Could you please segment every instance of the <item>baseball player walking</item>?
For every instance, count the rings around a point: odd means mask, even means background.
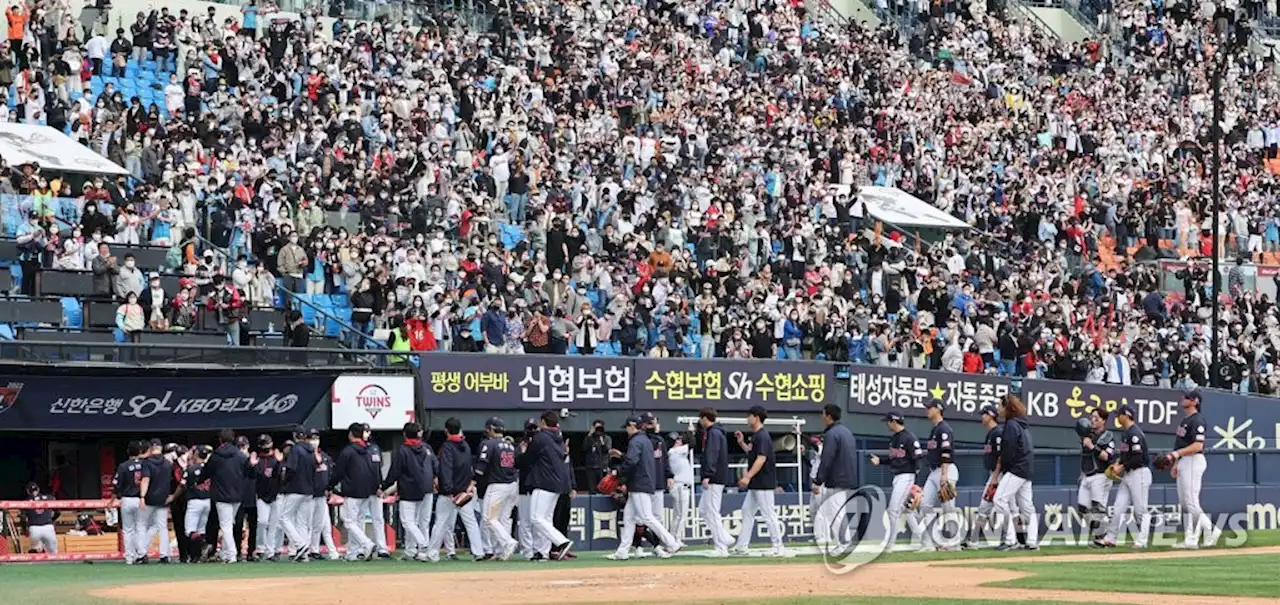
[[[236,537],[233,530],[236,514],[243,501],[247,480],[251,475],[252,463],[257,461],[245,455],[236,444],[236,435],[231,429],[223,429],[219,435],[219,446],[213,453],[205,465],[205,475],[212,480],[211,496],[217,516],[219,529],[221,534],[221,548],[218,558],[225,563],[236,563]]]
[[[669,435],[672,441],[672,445],[667,452],[667,461],[673,476],[673,485],[670,491],[673,503],[673,513],[671,523],[668,527],[668,531],[675,537],[677,544],[684,548],[683,538],[685,534],[685,527],[689,511],[692,505],[692,493],[694,478],[689,446],[681,433],[674,432]]]
[[[961,544],[962,548],[971,548],[981,540],[981,532],[992,520],[994,505],[993,500],[1000,476],[999,465],[1003,425],[999,422],[1000,414],[996,406],[984,405],[980,411],[981,420],[987,431],[984,443],[983,466],[989,476],[978,508],[971,524],[968,538]]]
[[[521,556],[530,560],[541,559],[543,555],[535,551],[534,546],[531,511],[532,510],[531,495],[533,490],[530,478],[530,466],[522,455],[517,455],[517,465],[519,477],[519,496],[517,510],[517,535]],[[538,419],[530,418],[525,422],[524,435],[519,446],[519,451],[523,452],[532,437],[538,430]]]
[[[715,409],[708,407],[699,411],[699,425],[703,428],[700,468],[702,494],[698,507],[711,535],[712,557],[727,557],[731,538],[724,526],[721,514],[721,506],[724,489],[731,481],[727,439],[723,427],[717,423],[717,413]]]
[[[208,446],[201,445],[193,448],[190,452],[192,462],[187,465],[183,475],[184,491],[187,497],[184,524],[189,536],[187,544],[190,550],[184,558],[191,563],[198,563],[203,557],[205,546],[204,533],[209,519],[211,506],[210,497],[211,479],[205,472],[205,463],[210,453]]]
[[[529,466],[529,482],[532,489],[530,499],[530,519],[535,553],[545,553],[548,558],[561,560],[569,556],[574,543],[555,527],[553,516],[560,495],[570,493],[572,485],[569,466],[564,463],[566,452],[565,440],[558,426],[560,416],[554,411],[546,411],[540,416],[538,429],[526,443],[518,464]]]
[[[185,524],[186,518],[187,502],[186,485],[184,479],[186,468],[193,456],[187,448],[174,443],[170,443],[165,446],[165,454],[174,465],[173,481],[175,486],[175,491],[170,507],[169,515],[172,521],[178,549],[179,562],[184,563],[191,562],[188,558],[193,551]]]
[[[944,403],[939,399],[934,398],[926,406],[926,413],[933,426],[926,444],[926,459],[929,465],[930,472],[923,488],[923,496],[920,508],[917,513],[921,530],[922,553],[937,550],[934,541],[934,531],[941,532],[946,526],[946,521],[953,518],[958,519],[954,497],[944,500],[942,485],[947,482],[953,489],[959,480],[959,470],[952,462],[954,432],[944,418]],[[935,511],[940,508],[942,513],[935,517]]]
[[[141,544],[144,554],[148,550],[154,536],[158,536],[159,563],[168,564],[171,548],[169,536],[168,507],[172,501],[173,487],[173,463],[163,455],[163,442],[158,439],[152,439],[149,445],[149,455],[142,459],[143,469],[139,488],[142,495],[142,505],[139,510],[144,534]]]
[[[346,560],[353,561],[359,559],[371,560],[377,555],[376,544],[365,532],[365,514],[372,516],[372,507],[381,507],[380,466],[375,467],[371,459],[371,453],[366,444],[364,429],[362,423],[353,423],[348,430],[348,443],[340,453],[332,471],[331,485],[341,486],[339,492],[343,499],[340,512],[343,525],[346,530]],[[375,532],[382,529],[375,524]]]
[[[654,457],[655,471],[657,479],[654,492],[651,496],[652,504],[651,509],[655,518],[666,527],[667,519],[665,508],[665,494],[674,488],[674,474],[668,461],[667,443],[659,433],[660,428],[658,419],[655,414],[645,413],[640,416],[649,421],[643,425],[643,430],[654,445]],[[679,544],[678,537],[674,541]]]
[[[316,429],[312,429],[307,437],[319,456],[319,461],[316,467],[312,496],[310,530],[309,538],[308,557],[313,560],[323,559],[320,548],[322,542],[327,550],[328,559],[337,560],[339,555],[333,536],[332,510],[329,504],[330,488],[335,462],[329,454],[320,449],[320,432]]]
[[[457,418],[448,418],[445,424],[447,437],[439,452],[439,496],[436,503],[436,520],[431,532],[426,555],[431,562],[439,562],[439,551],[444,542],[446,534],[452,533],[458,519],[459,511],[475,494],[474,475],[470,447],[463,437],[461,423]],[[479,545],[471,543],[473,555],[478,553]]]
[[[1023,544],[1027,550],[1038,550],[1038,516],[1035,511],[1033,498],[1032,477],[1034,466],[1034,448],[1031,432],[1026,420],[1026,408],[1016,395],[1004,395],[1001,408],[1004,419],[1001,440],[999,469],[1001,474],[993,501],[997,513],[1005,522],[1005,541],[996,549],[1007,550]],[[1018,513],[1016,517],[1012,512],[1016,506]]]
[[[788,557],[794,555],[783,548],[781,528],[774,505],[774,495],[777,488],[776,459],[771,435],[764,427],[764,422],[767,418],[767,411],[759,405],[750,407],[747,416],[748,427],[754,433],[749,446],[741,432],[735,434],[740,446],[748,455],[748,469],[738,482],[738,487],[748,490],[741,509],[742,529],[730,554],[743,555],[748,553],[749,544],[756,526],[755,520],[757,512],[763,517],[772,545],[767,557]]]
[[[1115,512],[1111,519],[1110,529],[1104,539],[1093,542],[1096,547],[1114,547],[1127,515],[1126,510],[1131,504],[1139,527],[1132,546],[1145,549],[1150,523],[1150,514],[1147,507],[1149,489],[1152,482],[1152,474],[1150,468],[1150,456],[1144,433],[1136,423],[1136,410],[1126,404],[1117,409],[1117,419],[1123,431],[1116,460],[1110,468],[1110,474],[1121,477],[1114,504]]]
[[[318,466],[321,458],[309,441],[306,430],[299,427],[294,430],[295,443],[291,446],[286,444],[287,453],[281,470],[282,492],[279,511],[282,529],[288,539],[291,559],[297,562],[309,561],[311,527],[313,516],[313,495]]]
[[[495,556],[500,560],[508,560],[515,552],[519,543],[510,533],[512,512],[518,501],[518,472],[516,468],[516,451],[514,445],[503,437],[505,425],[501,418],[495,417],[488,420],[486,424],[487,439],[481,443],[480,450],[475,468],[477,479],[486,485],[483,512],[484,525],[488,527],[490,539],[496,551]]]
[[[123,534],[125,564],[146,564],[146,545],[142,543],[145,538],[145,531],[140,512],[142,497],[140,484],[144,471],[144,466],[141,458],[145,452],[145,446],[142,442],[132,441],[127,446],[128,459],[118,465],[113,481],[113,498],[120,502],[120,530]]]
[[[1088,521],[1091,540],[1101,539],[1105,534],[1108,501],[1112,482],[1105,475],[1106,468],[1113,461],[1115,453],[1114,439],[1105,426],[1110,415],[1106,410],[1099,408],[1092,411],[1089,418],[1089,432],[1081,437],[1081,472],[1077,502],[1077,508],[1082,517]]]
[[[23,509],[23,520],[27,530],[28,536],[33,546],[38,546],[38,551],[51,555],[58,554],[57,535],[53,524],[60,512],[49,509]],[[35,501],[49,501],[54,499],[51,495],[42,493],[37,483],[32,482],[27,485],[27,493],[30,500]]]
[[[884,419],[891,434],[887,461],[873,454],[869,458],[871,463],[878,466],[887,463],[893,476],[892,490],[888,506],[888,518],[884,551],[891,551],[895,545],[899,527],[899,523],[915,484],[918,462],[925,454],[918,439],[905,427],[904,418],[901,414],[894,412],[885,414]],[[913,533],[919,531],[914,522],[912,517],[908,517],[908,524],[912,526]]]
[[[399,501],[398,507],[401,524],[405,533],[405,548],[402,558],[406,560],[428,561],[426,550],[429,544],[431,515],[434,502],[434,481],[438,462],[431,450],[421,441],[422,429],[417,422],[408,422],[403,428],[404,441],[393,455],[390,469],[381,486],[383,492],[395,484]]]
[[[369,505],[370,523],[374,526],[373,537],[378,559],[391,559],[390,549],[387,540],[387,525],[385,520],[383,499],[381,494],[375,494],[374,501]],[[383,474],[382,464],[383,458],[379,446],[373,441],[371,427],[368,423],[362,423],[363,433],[363,439],[366,445],[369,463],[372,467],[373,474],[380,481]]]
[[[283,465],[281,452],[275,448],[272,439],[269,435],[263,434],[258,437],[257,442],[259,455],[257,463],[254,467],[254,484],[257,531],[254,558],[262,557],[270,561],[277,561],[283,544],[282,529],[280,513],[281,468]]]
[[[1203,452],[1206,435],[1206,424],[1200,413],[1201,397],[1199,391],[1189,391],[1183,394],[1182,407],[1185,415],[1176,431],[1174,450],[1165,455],[1172,476],[1176,481],[1179,500],[1185,515],[1184,527],[1185,533],[1184,542],[1175,544],[1173,548],[1186,549],[1196,549],[1203,534],[1208,546],[1217,542],[1219,532],[1201,506],[1200,501],[1200,491],[1207,462]]]
[[[645,413],[638,417],[629,417],[624,425],[629,441],[618,472],[619,479],[626,485],[628,498],[624,514],[623,528],[619,534],[619,544],[611,559],[616,560],[627,560],[637,525],[644,525],[656,534],[664,548],[657,549],[659,557],[668,558],[680,549],[673,538],[653,512],[653,494],[662,478],[655,460],[659,460],[660,451],[642,428],[653,424],[655,419],[651,414]]]
[[[825,427],[822,451],[813,482],[813,507],[817,510],[814,527],[815,539],[820,549],[829,548],[836,552],[843,552],[848,536],[844,530],[845,507],[858,485],[856,444],[852,432],[839,422],[842,416],[840,407],[832,404],[824,407],[823,420]]]

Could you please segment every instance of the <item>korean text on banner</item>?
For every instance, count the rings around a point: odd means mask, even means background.
[[[343,375],[334,380],[332,392],[332,429],[345,431],[352,423],[367,423],[372,430],[402,430],[405,423],[416,420],[415,405],[416,401],[415,378],[410,376],[366,375]]]
[[[632,361],[626,359],[610,358],[523,355],[517,356],[450,354],[424,357],[421,368],[425,409],[542,409],[550,407],[578,407],[602,409],[631,409],[634,382]]]
[[[83,431],[197,431],[215,428],[250,429],[293,426],[305,420],[332,384],[332,377],[308,374],[278,376],[171,377],[41,376],[0,376],[0,430]]]
[[[1012,383],[1005,377],[860,365],[852,365],[850,369],[850,395],[848,411],[855,413],[884,413],[895,411],[908,416],[924,416],[925,405],[935,398],[943,400],[948,418],[976,420],[983,405],[996,405],[1002,396],[1010,392]]]
[[[708,360],[697,363],[681,360],[636,358],[636,410],[693,410],[703,407],[744,410],[754,405],[760,405],[771,411],[792,411],[807,412],[820,411],[824,405],[838,400],[834,391],[834,365],[825,363],[808,363],[792,361],[768,361]]]
[[[1137,386],[1122,386],[1097,383],[1039,380],[1022,380],[1021,384],[1022,398],[1027,405],[1029,417],[1049,419],[1049,422],[1035,421],[1043,424],[1057,426],[1070,426],[1079,418],[1088,416],[1096,407],[1113,414],[1120,405],[1129,404],[1138,414],[1137,422],[1144,432],[1155,434],[1173,434],[1181,420],[1180,403],[1183,394],[1176,390]],[[1111,422],[1112,428],[1120,428],[1113,418]]]

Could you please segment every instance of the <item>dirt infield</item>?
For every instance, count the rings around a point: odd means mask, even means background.
[[[974,564],[1023,562],[1029,559],[1003,558],[871,564],[844,575],[831,574],[818,564],[699,565],[692,560],[670,565],[627,568],[625,564],[603,567],[503,571],[496,567],[465,572],[374,574],[208,580],[123,586],[93,591],[92,596],[122,601],[206,605],[261,605],[268,594],[270,603],[324,605],[358,602],[375,593],[380,605],[415,605],[442,595],[453,595],[460,601],[490,604],[551,604],[617,602],[622,594],[627,601],[667,602],[757,600],[767,598],[830,596],[874,596],[910,598],[946,597],[993,600],[1041,600],[1149,605],[1276,605],[1280,599],[998,588],[982,585],[1022,578],[1026,573],[992,568],[972,568]],[[1186,552],[1067,555],[1034,559],[1040,562],[1117,561],[1122,559],[1196,557],[1247,554],[1280,554],[1280,547]]]

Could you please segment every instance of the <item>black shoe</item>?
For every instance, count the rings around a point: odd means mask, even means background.
[[[563,560],[568,554],[573,545],[571,540],[552,549],[551,554],[551,558],[557,560]]]
[[[264,558],[265,561],[273,563],[278,562],[279,558],[279,555],[272,555]]]
[[[534,554],[530,560],[533,561],[541,561],[546,560],[546,558],[543,554],[539,552],[540,553],[534,553]]]
[[[315,560],[321,560],[325,557],[320,553],[309,553],[308,556],[309,559],[314,561]]]
[[[145,556],[143,556],[135,561],[136,566],[137,565],[145,565],[149,563],[149,559]]]
[[[457,561],[458,559],[456,552],[455,554],[451,554],[447,555],[447,559],[451,561]]]
[[[1017,547],[1008,544],[1002,543],[994,549],[1000,551],[1007,551],[1012,550]]]
[[[380,552],[377,554],[377,558],[385,560],[391,559],[392,555],[388,552]]]
[[[494,555],[490,554],[486,554],[478,557],[473,557],[473,562],[479,562],[488,561],[493,559]]]
[[[158,559],[158,564],[167,565],[171,563],[170,559],[167,557],[162,557]]]

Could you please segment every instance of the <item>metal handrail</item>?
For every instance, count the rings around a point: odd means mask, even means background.
[[[361,351],[357,357],[348,349],[333,349],[257,346],[222,346],[191,344],[97,343],[28,341],[0,341],[0,365],[29,367],[33,365],[55,365],[59,367],[82,365],[126,365],[147,367],[183,365],[218,366],[261,369],[312,367],[341,368],[394,373],[406,373],[412,371],[411,365],[391,363],[406,354],[397,351],[381,350]],[[361,358],[378,358],[379,363],[370,364]],[[86,359],[75,360],[78,355]]]

